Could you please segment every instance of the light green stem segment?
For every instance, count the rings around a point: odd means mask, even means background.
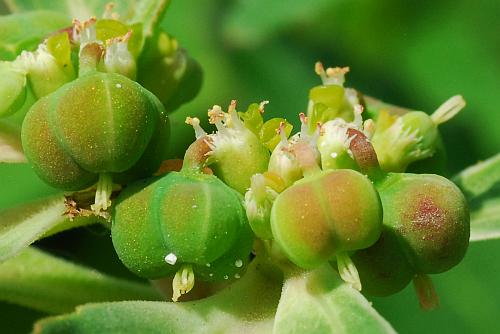
[[[358,271],[355,265],[347,253],[345,252],[337,254],[337,264],[339,273],[341,277],[345,282],[350,284],[351,286],[359,291],[362,289],[361,283]]]
[[[101,211],[105,211],[109,207],[111,206],[111,200],[110,200],[113,189],[113,184],[111,175],[106,173],[100,173],[98,181],[96,187],[97,187],[95,195],[95,202],[92,206],[91,204],[91,208],[98,216]]]
[[[180,296],[187,293],[193,289],[195,282],[195,278],[192,266],[188,264],[184,264],[176,273],[172,283],[173,291],[172,301],[177,302]]]
[[[432,281],[428,275],[422,274],[416,274],[413,280],[415,290],[420,303],[421,308],[426,311],[433,310],[439,306],[439,298],[436,292]]]

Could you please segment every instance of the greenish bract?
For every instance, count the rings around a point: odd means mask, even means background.
[[[10,62],[2,61],[0,63],[0,117],[9,116],[21,108],[25,101],[27,92],[26,83],[27,85],[26,74],[22,69],[16,68],[16,66]]]

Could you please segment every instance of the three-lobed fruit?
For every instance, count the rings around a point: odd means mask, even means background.
[[[181,265],[190,264],[195,275],[205,281],[233,278],[241,273],[249,259],[253,239],[253,235],[249,227],[242,204],[242,198],[238,193],[226,185],[215,176],[182,171],[169,173],[161,178],[148,181],[140,181],[130,186],[117,198],[113,216],[112,233],[113,244],[119,257],[126,267],[139,276],[152,279],[169,275],[178,271]],[[175,260],[166,262],[167,255]]]
[[[298,181],[279,195],[276,199],[272,208],[271,217],[271,226],[274,239],[292,262],[303,268],[313,268],[328,260],[332,259],[340,252],[347,252],[369,247],[376,242],[380,235],[382,219],[382,211],[379,197],[370,180],[365,176],[355,171],[346,169],[319,172]]]
[[[162,159],[161,151],[152,140],[168,137],[168,121],[161,105],[155,96],[133,81],[118,74],[94,72],[61,87],[55,92],[39,100],[29,111],[23,123],[22,132],[23,148],[36,173],[46,182],[55,187],[67,190],[78,190],[90,185],[97,180],[97,174],[106,173],[116,174],[123,182],[130,181],[128,176],[122,174],[134,168],[137,163],[143,161],[140,167],[141,172],[134,171],[134,177],[151,175],[159,165]]]

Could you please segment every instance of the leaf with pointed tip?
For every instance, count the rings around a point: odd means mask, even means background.
[[[453,180],[465,194],[469,204],[471,216],[471,232],[470,241],[476,241],[500,238],[500,153],[492,157],[467,168],[454,177]]]
[[[0,16],[0,59],[5,60],[13,60],[24,50],[33,50],[51,33],[71,24],[71,22],[66,16],[56,12],[50,11],[34,11],[30,12]]]
[[[35,241],[55,231],[60,232],[63,228],[68,229],[97,222],[97,219],[90,217],[79,217],[70,222],[67,217],[63,215],[66,209],[64,196],[60,194],[26,204],[13,208],[0,211],[0,263],[14,256]]]
[[[245,275],[239,280],[215,295],[198,301],[173,303],[169,302],[151,302],[135,301],[84,305],[77,308],[76,312],[67,315],[44,319],[35,324],[34,333],[121,333],[252,333],[270,333],[273,325],[273,319],[278,303],[282,281],[281,273],[273,266],[255,259],[250,265]]]
[[[91,269],[58,258],[35,248],[28,248],[15,257],[0,264],[0,300],[6,301],[45,312],[54,314],[73,311],[75,307],[83,303],[139,299],[144,300],[160,300],[160,296],[150,285],[128,281],[103,274]]]
[[[396,333],[390,324],[376,312],[368,301],[356,290],[341,280],[338,274],[328,263],[320,267],[310,271],[297,270],[286,274],[286,278],[276,316],[274,325],[273,334],[326,333],[352,334],[369,333]]]
[[[26,158],[23,151],[21,142],[20,129],[13,125],[9,124],[5,122],[0,122],[0,163],[23,163],[28,162]]]

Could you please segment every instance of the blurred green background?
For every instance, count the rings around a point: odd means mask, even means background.
[[[252,102],[267,100],[266,117],[285,115],[292,123],[297,124],[297,114],[306,109],[308,89],[320,82],[313,70],[314,61],[320,60],[327,66],[350,66],[351,70],[347,77],[347,85],[388,102],[430,113],[453,94],[462,94],[468,102],[467,108],[454,119],[441,127],[449,158],[449,168],[452,173],[500,151],[500,114],[496,102],[500,86],[500,1],[409,1],[381,0],[377,1],[317,0],[290,1],[282,0],[177,0],[171,4],[162,26],[177,39],[204,67],[205,80],[200,96],[173,115],[174,128],[182,139],[171,144],[172,155],[181,155],[186,145],[194,139],[192,131],[183,121],[189,115],[205,116],[208,108],[215,104],[226,106],[235,97],[242,109]],[[400,333],[489,333],[499,329],[500,299],[500,240],[472,244],[464,261],[448,273],[433,276],[442,306],[437,311],[421,312],[411,286],[395,296],[373,300],[374,306]],[[109,236],[99,231],[86,229],[78,233],[70,232],[65,243],[60,236],[43,242],[41,246],[67,258],[119,275],[129,276],[113,255]],[[28,167],[0,165],[0,209],[52,192],[33,175]],[[25,332],[31,328],[31,322],[42,314],[2,303],[0,311],[0,328],[8,333]]]

